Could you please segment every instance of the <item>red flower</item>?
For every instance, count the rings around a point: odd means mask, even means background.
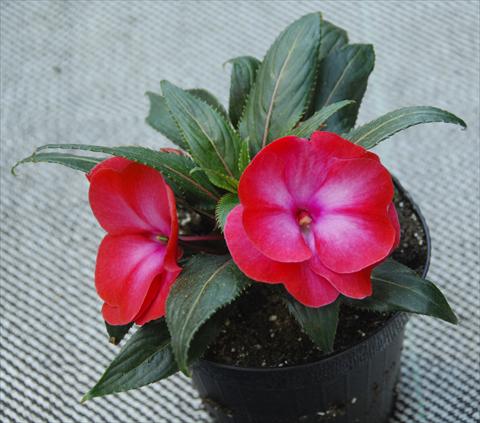
[[[92,210],[99,223],[107,233],[100,245],[96,262],[95,281],[97,292],[105,302],[102,309],[103,318],[112,325],[123,325],[133,321],[138,324],[144,324],[151,320],[164,316],[166,299],[171,286],[182,269],[177,265],[178,250],[177,246],[178,228],[175,199],[172,191],[160,173],[149,167],[121,158],[111,158],[100,163],[87,175],[90,182],[89,199]]]
[[[391,175],[380,163],[378,156],[332,133],[315,131],[310,141],[290,136],[275,141],[262,150],[253,160],[240,179],[239,188],[240,205],[236,206],[227,217],[225,235],[228,247],[235,262],[246,275],[257,281],[269,283],[283,283],[288,291],[299,301],[308,306],[317,307],[332,303],[340,294],[359,299],[371,295],[371,271],[373,266],[387,257],[399,243],[399,227],[397,214],[392,202],[394,191]]]

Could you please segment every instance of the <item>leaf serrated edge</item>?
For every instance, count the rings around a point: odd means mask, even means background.
[[[301,34],[298,34],[294,41],[293,46],[289,50],[286,58],[281,68],[276,82],[275,83],[267,114],[265,118],[265,122],[264,133],[262,139],[262,148],[266,147],[269,132],[271,127],[270,122],[271,116],[273,112],[273,105],[275,101],[276,92],[280,84],[282,77],[280,76],[289,60],[289,57],[293,51],[298,39]],[[285,131],[287,133],[294,128],[308,109],[309,98],[309,94],[302,110],[295,119],[295,121],[289,129]],[[315,51],[315,56],[318,56],[321,40],[321,25],[323,21],[323,17],[321,13],[317,12],[316,14],[319,19],[319,39]],[[318,60],[316,60],[314,73],[310,90],[315,86],[315,76],[318,65]],[[277,39],[279,39],[289,28],[288,26]]]
[[[134,148],[148,152],[152,150],[144,147],[136,146],[105,147],[91,145],[73,144],[47,144],[37,148],[33,154],[34,156],[38,151],[42,151],[48,149],[65,149],[85,151],[92,151],[101,152],[113,156],[125,158],[155,169],[160,172],[161,172],[160,166],[154,167],[142,160],[129,158],[126,153],[120,150],[126,148]],[[217,202],[220,197],[210,191],[195,180],[188,177],[170,166],[162,164],[161,166],[165,166],[169,170],[178,175],[178,177],[187,181],[196,187]],[[116,151],[115,153],[102,151],[104,150]],[[162,154],[175,154],[173,153],[164,153]]]
[[[213,107],[207,102],[184,89],[176,86],[167,81],[166,82],[178,88],[192,96],[198,101],[202,103],[208,107],[216,114],[218,118],[225,123],[231,135],[236,138],[236,141],[241,141],[241,137],[231,123],[230,119],[227,119]],[[197,123],[201,130],[208,139],[210,143],[214,149],[217,156],[222,163],[225,169],[229,174],[230,177],[235,178],[231,170],[224,160],[223,156],[219,153],[217,149],[215,144],[211,138],[205,131],[202,125],[199,124],[197,119],[194,119]],[[175,116],[172,112],[167,97],[165,98],[170,114],[180,131],[182,138],[186,143],[189,147],[188,152],[191,156],[193,161],[193,153],[187,140],[186,135],[183,130],[180,126]],[[199,164],[194,160],[197,165]]]
[[[200,325],[192,331],[191,336],[186,346],[186,350],[187,362],[183,363],[183,360],[180,361],[178,357],[175,357],[181,371],[188,376],[190,376],[190,372],[188,368],[188,354],[192,340],[193,340],[195,335],[205,323],[208,320],[218,311],[229,305],[243,293],[249,285],[251,283],[246,283],[245,286],[241,287],[231,299],[218,308],[210,311]],[[228,258],[219,268],[215,270],[205,283],[199,293],[195,301],[197,304],[201,297],[201,293],[206,289],[207,284],[209,284],[219,272],[223,270],[232,263],[234,263],[232,258]],[[191,316],[195,307],[192,306],[189,311],[188,315],[184,319],[184,323],[182,326],[182,333],[184,332],[187,325],[188,320]],[[171,333],[173,332],[168,319],[166,319],[168,329]],[[174,348],[171,348],[175,356],[176,356]],[[200,256],[205,256],[202,252]]]

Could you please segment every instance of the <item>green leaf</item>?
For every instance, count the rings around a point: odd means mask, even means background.
[[[335,302],[325,306],[317,308],[308,307],[302,304],[297,301],[287,293],[285,293],[284,299],[290,311],[306,334],[310,337],[312,341],[324,351],[329,352],[333,351],[335,336],[338,324],[340,300],[337,299]]]
[[[203,324],[218,310],[233,301],[245,288],[250,280],[238,269],[229,256],[218,256],[198,255],[191,258],[184,267],[182,272],[172,288],[167,301],[167,323],[172,336],[171,345],[180,369],[188,374],[188,361],[190,345],[194,336]]]
[[[318,12],[302,17],[284,30],[269,49],[257,73],[256,81],[249,96],[246,107],[239,126],[242,137],[250,139],[250,147],[253,155],[270,142],[288,133],[300,119],[307,108],[311,92],[314,85],[320,40],[321,16]]]
[[[200,171],[191,174],[196,165],[189,157],[172,153],[162,152],[142,147],[133,146],[117,147],[105,147],[92,145],[74,144],[48,144],[37,149],[37,151],[48,149],[57,149],[78,150],[98,152],[120,157],[123,157],[136,162],[144,164],[161,172],[171,187],[177,198],[183,200],[193,206],[206,209],[213,209],[220,196],[217,192],[216,188],[210,183],[204,172]],[[31,157],[39,155],[35,152]]]
[[[313,132],[320,129],[327,119],[334,115],[338,111],[343,108],[354,103],[354,101],[344,100],[330,105],[323,108],[308,119],[299,124],[292,132],[291,134],[299,137],[306,138],[310,137]]]
[[[228,307],[224,307],[218,311],[205,322],[195,334],[188,352],[188,365],[189,365],[201,358],[202,358],[205,352],[214,341],[220,332],[227,317]]]
[[[233,64],[231,78],[229,104],[229,114],[232,124],[236,127],[241,117],[249,94],[254,84],[256,77],[256,73],[261,63],[258,59],[250,56],[244,56],[240,57],[234,58],[227,62]]]
[[[190,152],[195,162],[203,169],[233,178],[238,177],[238,160],[241,140],[229,123],[215,110],[209,105],[187,92],[166,81],[162,81],[161,86],[169,108],[181,131],[184,139],[188,143]],[[216,178],[209,178],[214,185],[218,182]]]
[[[208,91],[204,89],[188,89],[184,90],[192,94],[199,99],[202,100],[209,105],[218,112],[228,121],[229,117],[224,107],[214,95]]]
[[[203,169],[203,170],[213,184],[221,188],[231,192],[236,193],[238,189],[238,185],[239,181],[236,179],[217,171],[208,169]]]
[[[188,150],[188,145],[184,140],[178,127],[168,107],[164,96],[150,92],[146,93],[150,101],[150,109],[146,121],[150,126],[164,135],[170,140],[184,150]],[[210,105],[228,119],[226,112],[224,108],[215,96],[206,90],[202,89],[191,89],[185,90]]]
[[[146,121],[150,126],[164,135],[170,140],[184,150],[188,150],[188,144],[183,139],[175,121],[171,115],[171,114],[164,97],[160,95],[150,92],[146,93],[150,101],[150,107],[149,114],[146,119]]]
[[[413,270],[391,259],[388,259],[374,269],[372,275],[373,295],[362,300],[343,299],[347,304],[356,307],[382,312],[402,311],[433,316],[444,320],[451,323],[457,323],[457,318],[448,303],[446,299],[439,289],[431,282],[418,276]]]
[[[109,336],[109,340],[112,344],[117,345],[119,344],[128,332],[132,326],[133,325],[132,323],[125,325],[111,325],[107,322],[105,320],[105,324],[107,332]]]
[[[215,213],[218,225],[223,231],[225,225],[226,219],[228,215],[235,206],[239,204],[239,199],[237,195],[232,193],[228,193],[221,198],[217,204]]]
[[[88,172],[103,159],[99,158],[83,156],[78,156],[70,154],[60,153],[35,153],[30,156],[18,162],[12,167],[11,171],[15,176],[17,166],[26,163],[42,163],[40,162],[60,164],[70,168],[84,172]]]
[[[466,129],[466,124],[463,120],[451,113],[434,107],[424,106],[416,106],[402,108],[388,113],[368,123],[353,130],[345,136],[354,143],[362,146],[368,150],[382,141],[400,131],[415,125],[432,122],[440,122],[451,123],[460,125]]]
[[[240,148],[240,153],[238,166],[240,174],[244,174],[243,173],[245,169],[249,164],[251,160],[249,149],[249,139],[247,138],[242,141]]]
[[[318,82],[314,96],[314,109],[317,111],[333,103],[343,100],[354,100],[355,104],[345,108],[327,120],[327,125],[326,130],[339,133],[345,132],[349,130],[354,126],[358,113],[359,108],[368,83],[368,78],[374,66],[375,55],[372,45],[353,44],[344,46],[331,52],[319,63],[318,76]]]
[[[348,35],[346,31],[336,26],[329,22],[324,20],[321,27],[321,40],[319,52],[319,58],[320,60],[327,56],[331,52],[343,46],[348,43]]]
[[[138,388],[165,378],[178,371],[169,343],[170,336],[164,319],[151,322],[139,328],[124,346],[97,383],[82,399],[83,402],[93,398]]]
[[[318,61],[319,63],[331,52],[340,48],[348,43],[348,36],[345,30],[338,27],[327,21],[323,20],[321,27],[321,39],[318,57]],[[315,111],[315,101],[310,101],[308,108],[303,117],[304,120],[312,116]],[[312,92],[312,96],[317,92],[317,88],[321,82],[317,75]]]

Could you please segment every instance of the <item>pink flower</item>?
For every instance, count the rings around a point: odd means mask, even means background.
[[[99,223],[107,233],[100,245],[96,262],[95,281],[97,292],[104,301],[102,312],[104,319],[112,325],[123,325],[133,321],[138,324],[144,324],[151,320],[164,316],[166,299],[171,286],[182,269],[176,264],[179,253],[177,246],[178,228],[175,199],[172,191],[159,172],[146,166],[121,158],[112,158],[99,163],[87,176],[90,182],[89,199],[92,210]]]
[[[228,215],[225,228],[226,241],[234,261],[245,274],[254,280],[267,283],[282,283],[297,300],[307,306],[318,307],[334,302],[339,293],[358,300],[372,294],[370,277],[373,266],[386,258],[398,244],[400,230],[396,211],[392,202],[394,189],[390,174],[380,163],[378,156],[332,133],[315,131],[310,140],[289,136],[275,141],[258,153],[240,179],[239,188],[240,203]]]

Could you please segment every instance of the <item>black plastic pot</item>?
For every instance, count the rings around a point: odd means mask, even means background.
[[[290,423],[301,422],[366,423],[383,423],[387,421],[394,403],[394,389],[398,380],[405,325],[408,319],[405,313],[397,313],[387,320],[382,327],[360,342],[343,351],[332,354],[317,362],[284,368],[246,368],[219,364],[205,360],[198,361],[192,368],[193,381],[207,410],[218,423]],[[412,204],[425,231],[428,252],[423,274],[427,274],[430,256],[430,239],[426,223],[419,209],[405,190],[395,181],[397,187]]]

